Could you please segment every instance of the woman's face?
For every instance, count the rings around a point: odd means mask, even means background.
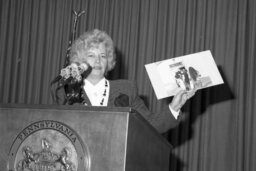
[[[107,63],[108,63],[106,50],[104,45],[103,44],[99,44],[98,46],[90,48],[87,52],[86,55],[86,60],[88,64],[92,67],[92,71],[89,76],[93,77],[91,78],[95,78],[99,79],[103,78],[107,69]]]

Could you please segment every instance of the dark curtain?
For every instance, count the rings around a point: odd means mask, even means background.
[[[174,146],[171,158],[170,170],[205,171],[249,171],[256,170],[256,94],[255,90],[256,84],[255,69],[256,61],[256,0],[1,0],[0,5],[0,91],[0,103],[53,104],[50,94],[50,81],[58,74],[64,63],[66,51],[73,21],[72,10],[85,10],[86,14],[80,18],[77,33],[80,34],[85,31],[97,28],[104,30],[111,35],[115,43],[118,60],[118,65],[109,75],[110,79],[126,78],[137,81],[139,93],[151,110],[155,112],[159,112],[168,99],[157,100],[144,67],[148,63],[206,50],[210,49],[226,84],[201,90],[183,107],[186,116],[181,124],[175,129],[164,135]]]

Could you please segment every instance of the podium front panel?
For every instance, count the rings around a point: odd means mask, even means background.
[[[0,129],[2,132],[0,140],[0,147],[1,151],[0,158],[0,170],[6,170],[8,159],[8,155],[13,145],[19,146],[20,147],[15,147],[18,154],[12,163],[16,169],[25,157],[22,154],[23,146],[25,146],[26,140],[36,144],[30,146],[31,152],[40,156],[47,145],[41,146],[41,139],[47,138],[45,142],[52,146],[50,151],[52,156],[53,155],[57,156],[53,160],[57,160],[61,154],[65,146],[65,142],[70,143],[66,140],[62,140],[62,142],[57,142],[61,139],[65,139],[61,135],[66,132],[67,139],[73,140],[77,143],[81,138],[82,148],[76,147],[74,142],[73,147],[83,151],[76,151],[74,155],[78,158],[83,152],[85,156],[84,163],[86,170],[100,171],[103,170],[107,171],[120,170],[124,170],[125,160],[126,141],[127,135],[128,112],[118,111],[109,111],[104,108],[93,108],[93,112],[90,108],[82,109],[78,108],[78,109],[64,107],[34,106],[18,106],[4,107],[0,108]],[[36,165],[30,167],[51,167],[41,164],[40,166]],[[32,139],[33,135],[38,135],[40,139],[36,138]],[[77,134],[69,137],[70,131],[71,129],[72,134]],[[73,162],[74,167],[78,167],[77,163]],[[38,127],[43,127],[46,129],[40,128]],[[13,167],[10,165],[9,169]],[[70,148],[72,152],[72,147]]]

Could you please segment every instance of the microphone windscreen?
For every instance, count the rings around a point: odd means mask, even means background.
[[[79,67],[81,67],[84,71],[88,69],[88,64],[84,63],[80,64]]]
[[[92,69],[93,68],[89,65],[86,66],[88,67],[87,70],[84,71],[81,75],[83,79],[87,78],[87,76],[91,73]]]
[[[84,63],[83,63],[79,65],[78,68],[78,69],[80,73],[81,74],[88,69],[88,64]]]

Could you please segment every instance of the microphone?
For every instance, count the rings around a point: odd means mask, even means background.
[[[84,79],[91,73],[92,69],[92,68],[89,64],[85,63],[80,64],[79,67],[76,63],[72,63],[66,67],[62,69],[61,68],[61,73],[56,78],[51,81],[51,85],[57,82],[59,82],[59,86],[63,86],[69,83],[73,84],[77,82],[79,82],[83,79]]]
[[[91,73],[92,69],[92,67],[88,64],[83,63],[77,68],[80,68],[80,66],[83,72],[81,72],[81,75],[83,79],[87,78],[87,76]]]
[[[75,83],[74,79],[73,81],[74,78],[70,77],[66,79],[63,78],[59,80],[58,85],[60,87],[64,86],[69,83]]]
[[[53,84],[57,82],[63,78],[61,77],[63,76],[59,75],[53,79],[50,84],[52,85]]]
[[[61,68],[61,72],[60,75],[59,75],[52,80],[54,81],[51,81],[51,85],[52,85],[57,82],[61,82],[60,81],[62,82],[70,77],[70,71],[72,67],[76,68],[77,66],[77,64],[73,63],[70,65],[69,65],[66,67],[62,69]]]

